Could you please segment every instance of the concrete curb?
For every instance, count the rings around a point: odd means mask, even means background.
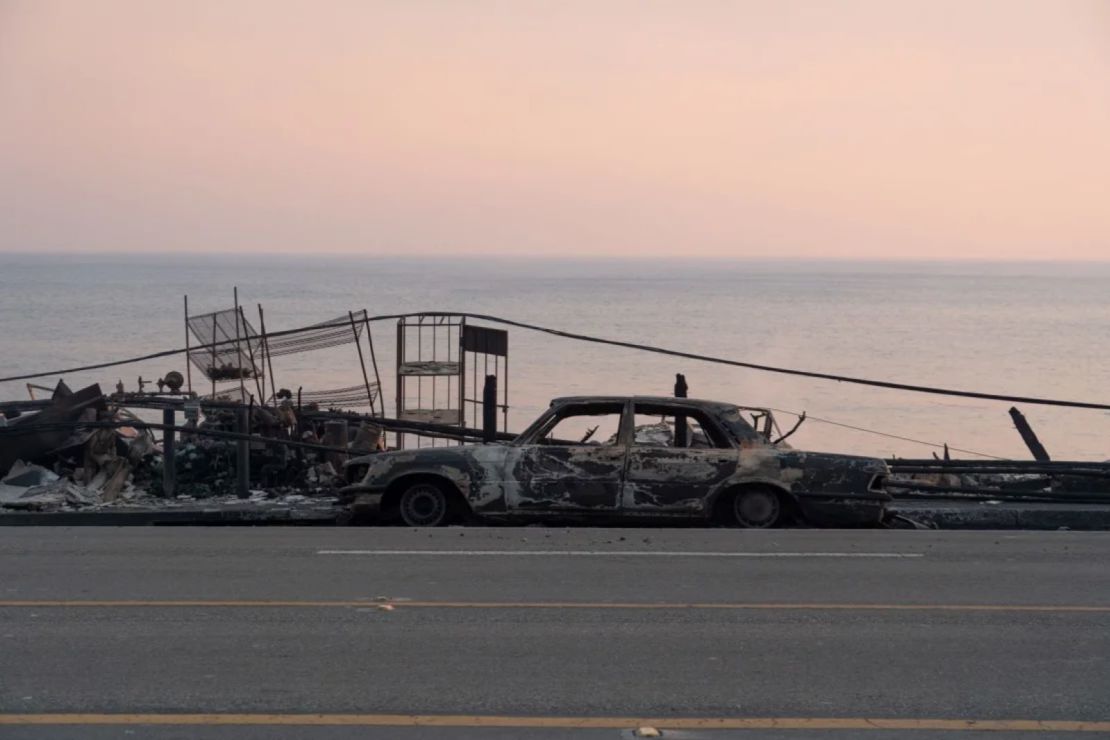
[[[157,508],[51,512],[6,512],[0,515],[0,526],[123,526],[252,525],[329,526],[338,524],[343,513],[331,507],[252,506],[245,504],[241,506]]]

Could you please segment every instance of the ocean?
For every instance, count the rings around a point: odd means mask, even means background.
[[[85,365],[184,346],[183,296],[188,295],[192,314],[230,308],[235,285],[247,317],[257,328],[257,304],[263,304],[269,332],[325,321],[364,307],[371,315],[421,311],[460,311],[489,314],[565,330],[758,363],[907,383],[990,392],[1110,403],[1110,264],[625,261],[594,260],[166,255],[0,255],[0,377]],[[959,458],[979,454],[1026,459],[1029,455],[1007,414],[1009,403],[925,395],[773,374],[568,340],[510,328],[509,428],[521,430],[556,396],[590,394],[670,395],[676,373],[685,373],[691,396],[775,408],[781,426],[793,426],[791,412],[809,415],[790,442],[800,448],[884,456],[927,457],[947,442]],[[1022,410],[1054,459],[1110,459],[1110,412],[1023,405]],[[363,382],[353,345],[274,359],[279,386],[328,389]],[[115,368],[50,376],[33,382],[52,386],[61,376],[73,388],[97,381],[108,391],[119,381],[133,391],[138,377],[154,380],[171,370],[185,371],[183,356]],[[374,322],[372,332],[387,410],[393,415],[396,321]],[[25,381],[0,383],[0,399],[27,399]]]

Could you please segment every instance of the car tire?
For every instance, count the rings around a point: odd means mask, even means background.
[[[411,485],[402,493],[398,502],[398,512],[403,523],[411,527],[434,527],[448,524],[452,511],[451,502],[443,487],[433,482],[421,481]]]
[[[732,497],[730,509],[735,524],[742,528],[770,528],[775,526],[783,520],[785,512],[784,504],[781,496],[776,492],[768,488],[747,488],[739,491]]]

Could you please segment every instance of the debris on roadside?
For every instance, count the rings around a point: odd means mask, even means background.
[[[105,400],[99,386],[95,384],[73,393],[63,381],[59,381],[48,406],[33,414],[22,414],[6,420],[5,429],[10,430],[0,447],[0,474],[6,473],[18,459],[34,461],[48,456],[55,450],[81,442],[71,438],[76,429],[68,424],[92,418],[106,409]]]
[[[188,398],[174,402],[183,405],[186,419],[169,458],[152,429],[158,426],[149,418],[151,409],[123,390],[105,397],[95,385],[74,393],[61,381],[48,404],[36,401],[33,409],[6,407],[0,411],[3,424],[0,436],[0,512],[39,512],[142,508],[233,502],[262,505],[297,505],[317,499],[323,502],[344,482],[346,453],[296,447],[297,441],[319,444],[331,426],[330,444],[363,455],[385,448],[381,427],[369,421],[353,424],[327,422],[315,406],[296,408],[287,396],[275,407],[249,406],[249,498],[237,497],[238,443],[231,437],[237,432],[236,405]],[[172,459],[174,488],[170,496],[163,487],[168,459]]]

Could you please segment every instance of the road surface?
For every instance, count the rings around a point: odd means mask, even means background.
[[[472,738],[628,737],[637,725],[661,726],[665,737],[966,737],[974,727],[998,730],[989,737],[1077,737],[1110,732],[1110,534],[811,530],[772,531],[519,528],[421,530],[358,528],[79,528],[7,528],[0,539],[0,737],[309,738]]]

